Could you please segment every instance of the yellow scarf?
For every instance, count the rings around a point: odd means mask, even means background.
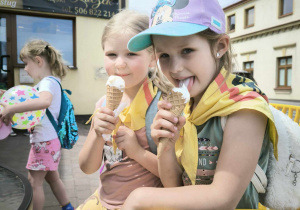
[[[269,119],[269,135],[273,144],[275,157],[278,158],[277,147],[278,138],[274,122],[273,116],[268,106],[268,100],[266,96],[251,80],[231,74],[227,79],[225,77],[227,71],[223,68],[217,77],[208,87],[200,101],[191,114],[190,109],[191,104],[186,105],[185,110],[186,123],[183,130],[181,133],[181,137],[176,143],[175,147],[177,156],[180,163],[181,163],[193,184],[195,184],[196,175],[198,160],[198,140],[196,126],[201,125],[208,121],[210,119],[217,116],[226,116],[242,109],[253,109],[262,113]],[[226,82],[224,82],[225,78]]]
[[[154,87],[152,82],[148,77],[144,82],[140,88],[131,104],[122,111],[119,116],[120,119],[116,126],[115,130],[113,131],[112,135],[116,134],[120,125],[123,124],[127,127],[135,131],[145,127],[145,120],[146,112],[150,104],[157,93],[158,88],[155,85]],[[115,152],[117,147],[117,146],[114,139],[113,140],[113,146]]]

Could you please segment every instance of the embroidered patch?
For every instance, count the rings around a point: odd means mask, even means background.
[[[222,25],[221,21],[218,20],[212,16],[211,19],[211,25],[212,25],[217,28],[217,29],[222,30]]]

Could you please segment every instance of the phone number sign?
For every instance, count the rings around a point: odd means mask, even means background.
[[[102,18],[111,18],[114,14],[118,13],[120,9],[126,7],[120,2],[126,2],[119,0],[23,0],[23,10],[31,10],[47,12],[56,13],[60,13],[74,15],[86,16]]]

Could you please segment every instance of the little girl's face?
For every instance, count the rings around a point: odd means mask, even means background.
[[[23,61],[25,65],[24,71],[25,70],[32,78],[36,79],[39,78],[40,69],[39,68],[37,62],[36,62],[29,58],[24,58]]]
[[[190,96],[194,98],[196,103],[199,102],[203,94],[216,75],[216,65],[213,57],[212,56],[209,44],[207,40],[198,35],[193,35],[181,37],[176,37],[160,36],[156,35],[158,36],[153,36],[153,42],[155,47],[157,59],[159,59],[160,66],[162,71],[169,80],[177,87],[182,83],[186,85],[190,93]]]
[[[139,52],[130,52],[127,48],[127,42],[134,36],[125,34],[118,37],[112,37],[108,39],[104,42],[104,65],[108,75],[115,75],[120,76],[124,79],[125,83],[125,89],[134,88],[139,88],[144,81],[147,76],[149,69],[149,67],[155,64],[155,60],[151,54],[147,50],[143,50]]]

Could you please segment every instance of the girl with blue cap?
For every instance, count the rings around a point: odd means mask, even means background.
[[[225,15],[217,0],[182,0],[166,1],[160,0],[152,13],[149,24],[150,28],[135,36],[128,42],[129,51],[139,51],[153,44],[160,68],[169,81],[178,87],[185,83],[189,91],[191,99],[184,111],[184,115],[178,118],[168,111],[172,105],[165,100],[158,103],[159,110],[151,127],[151,135],[160,147],[159,138],[170,138],[169,144],[159,158],[159,174],[165,189],[140,188],[131,193],[124,205],[123,209],[157,208],[170,209],[257,209],[259,201],[258,194],[259,190],[250,182],[257,167],[265,174],[268,164],[268,157],[272,147],[277,158],[277,135],[272,114],[269,108],[267,96],[257,87],[253,81],[230,73],[231,69],[231,48],[229,36],[225,34]]]

